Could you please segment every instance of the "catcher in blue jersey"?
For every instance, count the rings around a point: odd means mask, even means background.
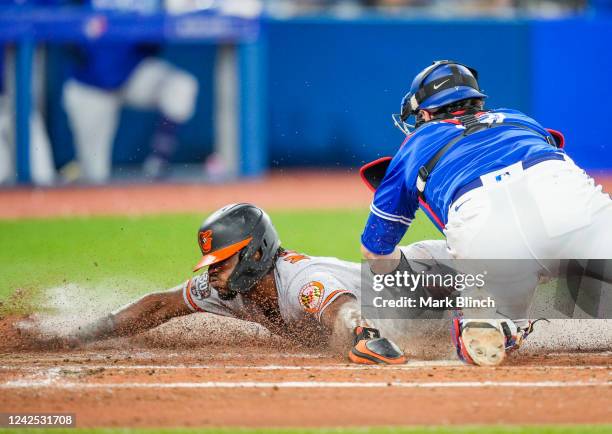
[[[554,275],[554,259],[573,258],[612,259],[612,199],[563,151],[564,141],[562,133],[545,128],[524,113],[510,109],[484,109],[486,96],[480,88],[476,70],[457,62],[444,60],[435,62],[417,75],[401,104],[401,113],[393,116],[395,123],[407,136],[395,157],[377,160],[362,167],[362,177],[375,192],[370,214],[361,238],[362,252],[374,272],[390,272],[389,267],[402,267],[402,254],[397,247],[420,207],[446,236],[448,257],[452,259],[530,259],[524,271],[509,270],[486,289],[494,295],[498,306],[504,306],[503,316],[514,318],[526,312],[541,276]],[[452,330],[459,357],[468,362],[480,365],[501,364],[506,354],[501,320],[470,320],[466,314],[455,319]],[[410,118],[415,118],[415,125],[407,124]]]

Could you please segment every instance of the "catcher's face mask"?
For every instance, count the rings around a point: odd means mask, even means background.
[[[395,125],[406,135],[423,123],[423,119],[416,118],[416,124],[412,125],[407,122],[410,117],[417,116],[419,110],[432,110],[462,100],[472,98],[487,98],[485,94],[481,92],[478,82],[478,72],[474,69],[461,63],[449,60],[439,60],[421,71],[414,79],[408,93],[403,97],[399,114],[393,114],[392,118]]]

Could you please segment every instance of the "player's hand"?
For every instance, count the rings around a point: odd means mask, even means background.
[[[358,327],[354,329],[355,339],[355,343],[349,352],[348,357],[352,362],[360,364],[402,364],[406,363],[406,357],[399,347],[394,343],[386,338],[381,338],[380,333],[377,329],[364,327]]]
[[[41,328],[40,323],[33,318],[29,318],[13,324],[18,333],[24,345],[31,348],[56,350],[61,349],[71,349],[82,345],[81,341],[76,336],[64,336],[54,335],[46,332]]]

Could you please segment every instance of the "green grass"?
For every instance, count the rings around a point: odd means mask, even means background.
[[[17,288],[35,292],[70,282],[90,287],[102,285],[111,288],[119,288],[133,295],[171,287],[187,279],[200,254],[196,241],[197,230],[204,216],[191,214],[137,217],[110,217],[39,219],[0,221],[0,300],[6,300]],[[270,214],[285,247],[312,255],[333,256],[355,261],[359,260],[359,237],[368,212],[360,210],[277,212]],[[440,238],[439,234],[424,216],[420,214],[405,239],[406,243],[422,239]]]
[[[496,426],[464,426],[442,427],[381,427],[359,428],[324,428],[320,429],[312,428],[269,429],[265,428],[255,429],[232,428],[210,429],[58,429],[46,430],[36,429],[18,430],[14,429],[6,430],[0,429],[0,433],[41,434],[47,432],[59,434],[143,434],[194,434],[198,433],[207,434],[352,434],[460,434],[529,434],[533,433],[542,434],[595,434],[612,433],[612,425],[601,425],[597,426],[583,425],[551,426],[542,425],[540,426],[516,426],[512,427]]]

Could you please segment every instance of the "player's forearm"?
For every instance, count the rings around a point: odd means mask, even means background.
[[[323,314],[321,320],[322,322],[330,332],[330,347],[341,354],[345,354],[354,345],[354,331],[357,326],[364,325],[361,316],[360,306],[357,300],[349,296],[345,296],[333,302]]]
[[[81,342],[90,342],[108,338],[130,336],[156,327],[174,317],[191,313],[184,306],[175,302],[173,293],[155,293],[149,294],[90,324],[78,330],[77,337]]]

